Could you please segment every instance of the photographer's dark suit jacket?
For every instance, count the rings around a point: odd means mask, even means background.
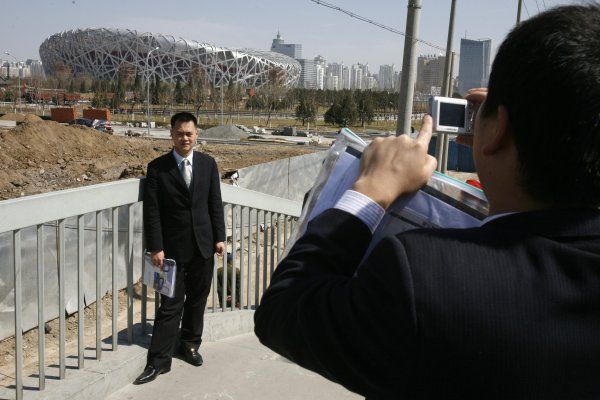
[[[360,264],[372,234],[359,219],[343,211],[333,209],[325,212],[312,222],[303,238],[298,241],[278,267],[255,315],[255,331],[261,342],[291,360],[369,398],[444,399],[600,399],[600,212],[585,210],[557,210],[516,214],[499,218],[475,229],[453,230],[414,230],[383,240],[365,260]]]
[[[166,258],[172,258],[180,262],[188,262],[198,250],[204,259],[214,256],[214,243],[225,241],[225,230],[220,188],[220,180],[217,166],[213,158],[200,152],[194,152],[193,161],[193,173],[190,191],[186,186],[173,154],[170,152],[149,163],[145,182],[144,197],[144,226],[146,237],[146,246],[148,251],[164,250]]]

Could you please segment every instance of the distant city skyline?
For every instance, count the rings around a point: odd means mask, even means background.
[[[378,71],[380,66],[393,64],[401,70],[404,37],[389,32],[318,5],[308,0],[286,1],[265,0],[255,1],[230,0],[226,8],[220,3],[208,3],[189,0],[180,0],[165,8],[164,2],[158,0],[128,1],[105,0],[99,10],[99,3],[89,0],[33,0],[27,3],[27,11],[17,0],[9,0],[4,3],[0,23],[0,51],[7,51],[20,60],[39,59],[39,46],[48,36],[65,30],[94,27],[112,27],[167,34],[222,46],[268,50],[279,31],[286,42],[302,44],[303,58],[310,59],[321,54],[328,62],[342,62],[347,65],[368,63],[371,71]],[[492,58],[500,42],[515,23],[517,1],[477,0],[458,0],[457,5],[455,34],[453,42],[454,51],[458,52],[462,36],[473,39],[488,38],[492,40]],[[377,0],[366,2],[355,0],[330,0],[334,4],[402,31],[405,29],[407,1]],[[423,0],[419,37],[445,48],[450,2]],[[544,9],[543,4],[550,7],[562,4],[573,4],[577,1],[549,0],[542,1],[525,0],[522,18],[526,19]],[[419,45],[418,54],[442,53],[430,47]]]

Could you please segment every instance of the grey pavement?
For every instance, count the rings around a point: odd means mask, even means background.
[[[160,376],[153,382],[137,386],[130,384],[108,396],[105,400],[168,399],[199,399],[208,400],[225,399],[232,400],[275,399],[298,400],[305,399],[350,400],[363,398],[318,375],[300,367],[273,352],[260,344],[254,334],[245,334],[213,342],[205,343],[200,347],[204,360],[204,366],[194,367],[177,358],[173,359],[172,370],[168,373]]]

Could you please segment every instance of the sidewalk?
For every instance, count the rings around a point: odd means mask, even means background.
[[[363,398],[323,378],[288,361],[260,344],[257,338],[251,333],[212,342],[204,343],[201,348],[205,364],[200,367],[194,367],[174,357],[171,372],[160,376],[154,381],[147,384],[136,386],[130,384],[106,398],[106,400],[169,399],[192,399],[214,400],[218,399],[257,400],[283,399],[290,400],[342,400]]]

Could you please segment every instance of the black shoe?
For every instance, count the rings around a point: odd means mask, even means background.
[[[197,348],[187,346],[183,344],[182,343],[180,351],[185,361],[195,366],[201,366],[203,363],[203,359],[199,352]]]
[[[166,373],[170,371],[170,368],[158,368],[151,365],[147,365],[142,373],[137,377],[133,383],[134,385],[138,385],[150,382],[154,380],[158,375]]]

